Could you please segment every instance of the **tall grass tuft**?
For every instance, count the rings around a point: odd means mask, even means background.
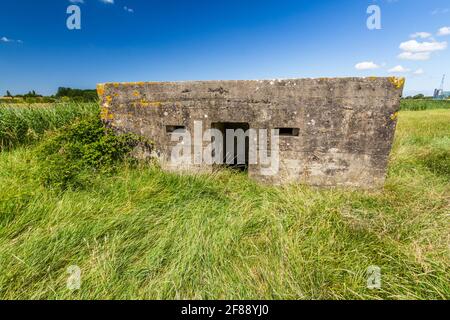
[[[72,103],[65,103],[51,104],[44,106],[12,106],[0,105],[0,151],[8,150],[20,145],[30,144],[38,140],[46,131],[58,129],[78,118],[81,118],[98,113],[99,108],[97,103]]]

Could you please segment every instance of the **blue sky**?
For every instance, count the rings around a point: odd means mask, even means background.
[[[59,86],[90,88],[101,82],[201,80],[224,79],[271,79],[275,78],[402,75],[407,78],[406,94],[421,92],[429,94],[439,85],[443,73],[448,73],[449,79],[446,88],[450,91],[450,0],[380,0],[376,1],[356,0],[266,0],[194,0],[188,1],[158,0],[72,0],[81,8],[81,30],[70,30],[66,27],[68,0],[2,0],[0,4],[0,95],[8,90],[15,94],[34,90],[43,94],[53,94]],[[368,5],[377,4],[381,10],[381,30],[369,30],[366,25]]]

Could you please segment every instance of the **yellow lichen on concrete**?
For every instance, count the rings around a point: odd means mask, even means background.
[[[389,81],[398,89],[400,89],[404,86],[405,82],[405,78],[401,77],[402,78],[393,77],[389,77]]]
[[[150,102],[149,105],[155,107],[161,107],[162,103],[158,101],[154,102]]]
[[[109,112],[109,108],[104,106],[101,109],[100,115],[101,119],[106,121],[111,120],[113,120],[113,114]]]
[[[148,83],[144,82],[140,81],[142,82],[127,82],[121,83],[121,85],[126,86],[143,86]]]
[[[398,112],[396,112],[390,116],[391,120],[393,121],[397,120],[398,116]]]
[[[97,87],[97,92],[100,98],[102,98],[104,94],[104,90],[105,88],[104,84],[98,84]]]
[[[150,102],[144,99],[142,99],[138,102],[136,102],[132,104],[134,107],[161,107],[162,105],[162,103],[158,101],[156,101]]]

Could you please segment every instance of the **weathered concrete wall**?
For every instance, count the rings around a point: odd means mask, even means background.
[[[133,132],[149,138],[155,142],[156,150],[166,167],[173,170],[167,160],[175,143],[171,141],[166,126],[183,126],[193,131],[194,121],[203,121],[203,130],[210,129],[213,122],[248,123],[250,128],[260,129],[287,128],[299,128],[299,136],[280,136],[280,172],[273,176],[260,175],[260,165],[249,165],[249,176],[260,181],[277,184],[286,183],[303,183],[316,186],[351,186],[367,188],[381,187],[384,182],[388,158],[393,140],[404,79],[392,78],[334,78],[329,79],[306,79],[250,81],[143,82],[139,83],[111,83],[98,85],[98,92],[102,102],[102,118],[112,127],[123,132]],[[205,164],[186,168],[190,170],[212,169]]]

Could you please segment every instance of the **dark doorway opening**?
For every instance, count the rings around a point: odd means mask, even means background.
[[[250,127],[248,123],[240,123],[225,122],[221,123],[212,123],[211,128],[221,131],[223,139],[223,160],[222,165],[241,171],[247,171],[249,163],[249,147],[250,145],[248,131]],[[227,130],[233,130],[232,133],[227,135]],[[234,147],[230,146],[234,143]]]

